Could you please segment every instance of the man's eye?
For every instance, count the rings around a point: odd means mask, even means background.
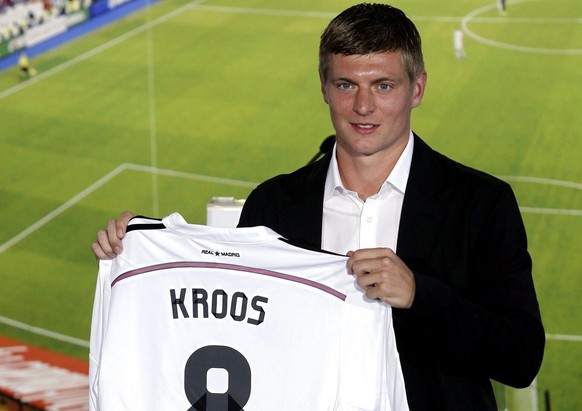
[[[351,84],[346,82],[343,82],[338,84],[338,88],[343,90],[347,90],[351,88]]]
[[[391,88],[390,84],[386,83],[380,83],[379,85],[379,89],[382,91],[387,91],[391,89]]]

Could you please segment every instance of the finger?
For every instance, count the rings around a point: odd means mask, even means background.
[[[91,248],[96,260],[96,261],[98,265],[100,260],[109,260],[113,258],[111,255],[105,253],[101,247],[98,241],[94,241],[91,245]]]
[[[389,259],[385,257],[382,258],[368,259],[356,261],[353,262],[351,269],[352,273],[358,277],[372,274],[373,273],[379,273],[383,271],[389,270],[391,266]]]
[[[393,251],[388,248],[376,248],[372,249],[360,249],[354,252],[349,252],[348,255],[349,258],[347,263],[349,272],[356,273],[356,271],[366,271],[367,267],[373,268],[382,259],[389,258],[394,255]]]
[[[376,274],[368,273],[363,273],[365,274],[356,275],[356,281],[359,286],[364,289],[368,287],[373,286],[380,281],[380,277]]]
[[[381,283],[377,283],[372,277],[374,275],[362,275],[364,276],[358,277],[356,281],[359,287],[364,293],[367,298],[371,300],[375,300],[382,301],[387,297],[386,292],[384,288]]]
[[[107,234],[105,230],[100,230],[97,234],[97,240],[92,243],[92,248],[93,252],[97,259],[113,259],[116,255],[109,243]]]
[[[130,220],[134,217],[133,213],[132,213],[128,211],[123,211],[118,218],[116,222],[117,237],[120,239],[123,239],[126,233],[127,226]]]
[[[389,256],[395,254],[390,248],[384,247],[380,247],[378,248],[374,248],[360,249],[352,252],[352,257],[355,259],[372,259],[380,257],[384,257]]]
[[[122,235],[120,238],[119,233],[120,229],[118,228],[118,224],[116,220],[109,220],[107,227],[107,240],[109,244],[109,249],[116,255],[121,253],[123,249],[121,241],[123,237]],[[103,249],[107,252],[110,251],[107,249]],[[103,242],[100,242],[102,245],[103,247]]]

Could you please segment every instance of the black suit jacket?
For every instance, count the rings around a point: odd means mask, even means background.
[[[411,309],[393,309],[394,327],[404,375],[409,404],[412,411],[446,410],[471,411],[496,410],[490,378],[514,387],[527,387],[538,372],[543,356],[545,337],[532,278],[532,262],[528,253],[525,230],[514,195],[509,185],[493,177],[457,163],[434,151],[416,135],[412,163],[404,199],[396,253],[415,274],[416,286],[415,299]],[[249,195],[242,212],[239,226],[265,225],[287,238],[308,247],[317,248],[321,247],[323,200],[325,179],[331,157],[330,153],[321,160],[287,175],[280,175],[261,184]]]

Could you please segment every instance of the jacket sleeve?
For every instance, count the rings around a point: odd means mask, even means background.
[[[532,277],[532,262],[528,252],[525,230],[513,192],[507,184],[501,188],[482,190],[461,207],[451,206],[443,222],[428,263],[413,262],[409,264],[416,276],[416,293],[413,305],[409,310],[394,310],[395,324],[402,337],[400,348],[410,352],[423,352],[427,357],[438,358],[442,367],[459,370],[464,375],[486,375],[504,384],[519,388],[527,387],[535,377],[541,365],[545,341],[545,337]]]

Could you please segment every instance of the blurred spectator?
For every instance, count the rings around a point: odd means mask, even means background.
[[[25,79],[33,76],[36,75],[36,70],[30,66],[30,63],[28,57],[25,52],[21,52],[18,62],[19,69],[20,73],[20,77],[21,79]]]

